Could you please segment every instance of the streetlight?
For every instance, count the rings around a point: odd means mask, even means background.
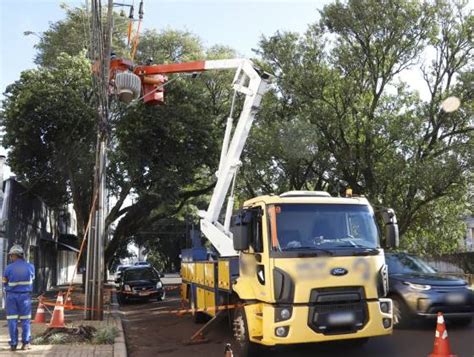
[[[461,102],[459,98],[455,96],[451,96],[449,97],[448,97],[442,101],[440,106],[443,111],[447,113],[450,113],[455,111],[458,110],[461,104]]]

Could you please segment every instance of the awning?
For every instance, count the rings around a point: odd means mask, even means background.
[[[80,250],[74,247],[64,243],[58,241],[58,245],[62,246],[69,249],[69,250],[74,251],[78,253],[80,252]]]
[[[77,252],[79,252],[79,244],[77,236],[70,234],[60,234],[57,241],[58,245],[58,248],[65,248],[72,251]]]

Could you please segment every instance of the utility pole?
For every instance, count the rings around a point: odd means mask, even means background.
[[[109,132],[109,69],[113,27],[113,0],[108,0],[107,21],[105,31],[102,25],[102,6],[100,0],[91,0],[91,51],[92,59],[99,65],[94,72],[94,87],[98,100],[98,120],[97,149],[94,180],[93,203],[93,222],[88,234],[85,303],[85,318],[92,320],[103,320],[103,280],[105,271],[104,260],[104,250],[106,235],[105,221],[106,217],[106,178],[107,148]]]

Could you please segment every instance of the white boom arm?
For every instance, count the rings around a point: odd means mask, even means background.
[[[219,223],[218,219],[233,179],[240,164],[240,157],[254,119],[263,95],[268,89],[268,83],[263,75],[256,70],[252,62],[246,59],[223,60],[204,61],[204,70],[219,69],[236,69],[233,85],[235,91],[246,96],[241,113],[234,131],[231,137],[233,123],[232,116],[228,118],[221,154],[216,184],[207,211],[201,213],[201,231],[217,250],[221,256],[234,256],[238,254],[233,248],[232,234],[229,230],[230,220],[234,201],[233,194],[229,197],[224,224]]]

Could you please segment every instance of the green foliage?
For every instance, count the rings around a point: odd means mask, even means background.
[[[113,344],[115,340],[115,339],[118,335],[118,331],[116,327],[114,326],[104,326],[106,327],[99,328],[95,333],[92,342],[95,344]]]
[[[51,335],[48,339],[49,344],[56,345],[63,344],[67,343],[68,338],[68,334],[64,333],[58,333]]]
[[[8,162],[12,169],[34,192],[42,197],[53,207],[59,207],[73,199],[79,222],[83,222],[82,218],[88,213],[88,203],[91,193],[91,181],[94,162],[95,140],[95,113],[93,109],[89,62],[83,53],[73,56],[63,53],[57,58],[55,67],[44,67],[23,72],[19,80],[7,88],[1,117],[6,132],[3,138],[3,146],[10,151]]]
[[[325,189],[332,193],[340,193],[346,183],[357,193],[366,195],[375,206],[389,206],[396,209],[402,234],[406,234],[405,246],[418,251],[434,252],[435,246],[429,243],[436,235],[444,251],[454,250],[462,230],[461,215],[464,211],[469,173],[472,169],[472,91],[467,83],[472,76],[473,28],[473,18],[462,5],[451,2],[438,2],[433,5],[416,1],[367,1],[336,2],[325,7],[319,24],[311,25],[303,36],[279,32],[268,38],[263,38],[258,52],[262,59],[261,64],[276,76],[276,87],[272,95],[266,99],[246,152],[240,198],[260,193],[296,189]],[[414,64],[423,52],[428,50],[437,53],[435,61],[421,67],[431,95],[430,101],[425,102],[398,76],[407,68],[415,69]],[[461,110],[448,114],[439,110],[440,101],[450,95],[457,95],[464,102]],[[441,229],[432,222],[442,222],[446,225]],[[416,246],[414,240],[424,241]]]
[[[136,59],[138,63],[142,63],[150,58],[156,63],[164,63],[183,62],[203,59],[205,53],[200,39],[195,35],[187,31],[182,31],[169,29],[159,32],[153,29],[149,30],[145,30],[140,40],[137,52]]]
[[[401,248],[404,249],[417,252],[423,255],[434,255],[438,256],[457,252],[460,248],[460,244],[465,236],[466,230],[466,225],[460,218],[466,216],[469,212],[465,199],[448,195],[424,206],[417,214],[411,228],[403,237]]]
[[[116,122],[116,149],[111,155],[112,164],[111,175],[120,181],[133,183],[133,190],[138,196],[137,202],[124,210],[124,216],[117,225],[114,235],[106,250],[106,258],[109,262],[115,251],[132,239],[136,239],[140,232],[165,218],[171,217],[182,209],[189,199],[210,191],[213,185],[212,173],[218,165],[219,145],[224,131],[223,124],[229,109],[232,96],[230,85],[232,73],[206,74],[194,79],[184,77],[177,80],[165,90],[166,106],[151,107],[140,104],[128,109]],[[233,52],[225,47],[213,47],[206,54],[211,58],[219,58],[233,56]],[[176,47],[195,49],[189,43],[195,41],[194,37],[186,33],[179,33],[179,38],[186,38],[185,46],[180,46],[177,42],[173,42]],[[170,37],[166,32],[160,35],[153,34],[158,48],[161,40],[168,47]],[[185,58],[193,57],[193,53],[182,53]],[[140,43],[147,48],[146,38]],[[175,254],[167,249],[165,254]],[[161,58],[164,62],[173,60]],[[171,49],[170,54],[177,53]],[[172,32],[173,37],[178,32]],[[205,53],[202,47],[200,53]],[[200,43],[194,42],[196,46]]]
[[[55,67],[58,56],[62,53],[66,53],[73,56],[90,49],[90,32],[91,22],[90,13],[83,7],[71,7],[64,3],[60,5],[66,14],[65,19],[51,24],[49,29],[41,34],[40,42],[35,46],[38,51],[34,62],[41,66],[50,67]],[[114,12],[114,27],[112,47],[114,51],[119,55],[127,55],[125,36],[127,29],[128,18],[120,16]],[[102,11],[103,22],[105,25],[106,19],[106,11]]]

